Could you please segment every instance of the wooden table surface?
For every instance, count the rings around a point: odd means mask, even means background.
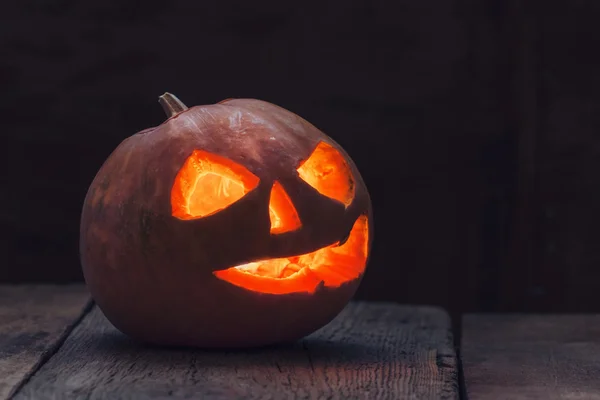
[[[0,286],[0,399],[163,399],[277,399],[281,398],[374,399],[459,399],[458,373],[449,316],[438,308],[401,306],[391,303],[352,303],[329,325],[293,345],[242,351],[209,351],[152,347],[135,342],[115,329],[92,303],[84,287],[79,285],[65,286]]]
[[[470,400],[521,400],[530,399],[551,400],[555,399],[600,400],[600,315],[579,315],[471,314],[463,317],[461,355],[464,378],[467,395]]]

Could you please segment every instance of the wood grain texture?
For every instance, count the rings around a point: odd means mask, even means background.
[[[470,399],[485,400],[507,399],[514,400],[537,399],[547,400],[558,399],[581,399],[589,400],[600,399],[600,315],[538,315],[500,314],[494,315],[470,314],[463,317],[462,346],[461,355],[466,389]]]
[[[59,345],[82,314],[89,302],[89,295],[84,285],[44,285],[0,286],[0,399],[9,398],[14,392],[55,349]]]
[[[220,352],[149,347],[135,342],[117,331],[96,308],[76,327],[60,349],[30,380],[17,395],[16,399],[83,398],[90,399],[208,398],[212,399],[343,398],[414,399],[458,399],[457,369],[449,318],[445,312],[437,308],[400,306],[389,303],[359,303],[351,303],[334,321],[319,331],[295,344],[248,351]]]

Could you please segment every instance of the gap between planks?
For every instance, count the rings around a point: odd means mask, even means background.
[[[91,307],[92,302],[84,285],[77,284],[73,285],[0,285],[0,400],[10,399],[44,363],[55,353],[71,331]]]

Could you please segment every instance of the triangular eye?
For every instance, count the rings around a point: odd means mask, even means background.
[[[308,158],[297,169],[300,178],[310,185],[320,193],[325,196],[341,202],[347,207],[351,204],[355,194],[355,185],[353,176],[350,168],[344,156],[334,147],[324,142],[320,142]]]
[[[291,199],[281,184],[277,181],[275,181],[272,187],[270,196],[269,209],[271,225],[270,234],[279,234],[296,230],[300,228],[302,224]]]
[[[176,176],[171,193],[172,216],[185,220],[201,218],[217,213],[239,200],[258,185],[260,179],[242,166],[224,157],[201,150],[194,150],[186,160]]]

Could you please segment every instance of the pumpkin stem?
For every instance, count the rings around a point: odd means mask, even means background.
[[[159,102],[168,117],[171,117],[179,113],[188,109],[186,105],[174,95],[170,93],[166,92],[163,95],[159,96]]]

